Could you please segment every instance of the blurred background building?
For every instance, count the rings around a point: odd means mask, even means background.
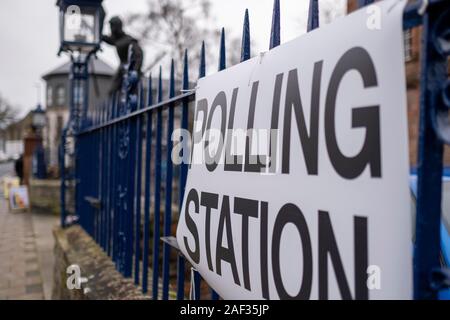
[[[43,134],[43,140],[49,171],[58,166],[58,147],[60,143],[61,133],[69,117],[70,91],[70,79],[69,79],[71,63],[67,62],[41,76],[46,85],[46,109],[47,125],[44,129]],[[107,98],[114,71],[109,65],[100,59],[92,59],[89,68],[90,78],[88,95],[89,99],[88,105],[95,105],[103,101]],[[82,104],[84,99],[83,86],[76,91],[80,93],[75,98],[77,104]]]

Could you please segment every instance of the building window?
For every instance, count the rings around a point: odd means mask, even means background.
[[[412,31],[413,30],[409,29],[405,31],[404,32],[404,39],[405,57],[405,61],[408,62],[412,60],[413,59],[412,44]]]
[[[47,106],[50,106],[50,108],[53,104],[53,88],[50,86],[48,86],[47,89]]]
[[[74,103],[78,105],[82,105],[84,102],[84,88],[82,83],[75,86],[74,91]]]
[[[66,94],[65,89],[63,86],[58,86],[56,94],[56,102],[58,106],[64,106],[65,104],[65,98]]]

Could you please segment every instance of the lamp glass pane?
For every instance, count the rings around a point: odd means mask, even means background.
[[[83,12],[74,12],[69,10],[65,12],[64,17],[64,40],[68,42],[76,42],[81,44],[84,43],[90,44],[98,42],[97,21],[95,11],[91,9]]]
[[[38,128],[44,127],[46,123],[46,117],[44,113],[42,112],[38,112],[34,114],[32,119],[33,123],[34,126]]]

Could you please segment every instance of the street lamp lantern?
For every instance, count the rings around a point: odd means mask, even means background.
[[[39,130],[43,128],[46,124],[46,117],[45,112],[42,108],[40,104],[38,104],[36,110],[35,108],[32,112],[32,125],[35,129]]]
[[[60,48],[60,52],[63,51],[85,53],[92,53],[99,49],[101,39],[101,35],[104,17],[104,12],[102,6],[102,0],[57,0],[57,5],[59,8],[60,30],[60,37],[61,41]]]
[[[61,175],[61,198],[65,198],[66,183],[68,178],[65,174],[67,168],[66,163],[67,150],[66,147],[67,136],[77,133],[85,122],[88,106],[88,98],[89,86],[88,84],[89,72],[88,64],[92,55],[100,49],[100,45],[105,14],[102,5],[102,0],[57,0],[56,4],[59,9],[59,17],[60,47],[58,55],[63,51],[68,53],[71,57],[70,90],[70,116],[62,131],[60,146],[61,153],[59,159],[59,164]],[[61,200],[61,209],[62,225],[64,226],[66,217],[65,200]],[[36,122],[40,124],[45,123],[45,119],[42,120],[41,112],[38,112]],[[83,91],[83,102],[75,101],[75,97],[79,97],[80,89]],[[75,166],[73,175],[77,180],[78,175],[78,171]],[[79,142],[75,138],[75,146]]]

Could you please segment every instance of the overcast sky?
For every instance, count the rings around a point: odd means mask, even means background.
[[[41,79],[42,75],[68,60],[66,55],[57,58],[57,54],[59,44],[58,27],[58,11],[55,5],[56,0],[0,0],[0,94],[20,109],[22,115],[27,111],[35,107],[38,100],[38,87],[40,87],[40,101],[45,107],[44,90],[45,84]],[[214,24],[211,28],[225,27],[227,34],[234,36],[240,36],[242,32],[242,22],[245,9],[249,8],[252,38],[254,42],[253,55],[259,51],[264,51],[268,48],[273,0],[211,0]],[[309,0],[281,0],[281,25],[282,43],[304,33]],[[147,10],[146,0],[104,0],[104,7],[108,16],[117,15],[122,16],[130,12],[142,12]],[[103,51],[98,55],[112,66],[116,66],[118,61],[113,48],[103,45]],[[329,2],[339,3],[339,11],[345,12],[345,0],[320,0],[324,5]]]

